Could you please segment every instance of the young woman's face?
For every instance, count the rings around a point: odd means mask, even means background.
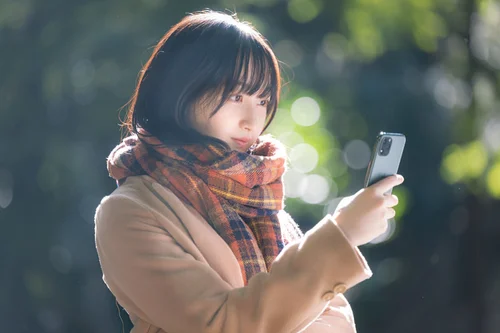
[[[196,110],[193,115],[192,124],[193,128],[202,134],[217,138],[225,142],[234,150],[243,152],[247,151],[264,129],[267,117],[267,106],[269,99],[258,97],[258,93],[251,96],[244,94],[239,94],[231,96],[227,102],[220,108],[216,114],[210,117],[211,111],[207,109],[200,110]]]

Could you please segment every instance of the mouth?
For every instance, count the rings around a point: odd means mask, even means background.
[[[231,138],[238,146],[243,147],[247,145],[250,140],[247,138]]]

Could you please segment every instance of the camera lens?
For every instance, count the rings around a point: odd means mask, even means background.
[[[387,156],[389,153],[392,143],[392,138],[388,137],[384,137],[380,145],[380,149],[378,151],[380,156]]]

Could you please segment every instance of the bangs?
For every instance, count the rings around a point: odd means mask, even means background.
[[[279,100],[281,81],[278,61],[265,38],[250,25],[226,14],[208,12],[188,16],[169,30],[158,44],[141,72],[135,91],[130,103],[127,124],[130,131],[136,133],[139,127],[144,129],[165,143],[181,143],[198,142],[203,139],[192,127],[192,118],[195,113],[202,112],[210,117],[216,114],[233,94],[244,94],[268,100],[265,130],[274,118]]]
[[[228,83],[228,90],[233,94],[235,93],[253,95],[257,93],[259,98],[271,98],[276,95],[276,75],[271,57],[267,55],[265,51],[258,44],[248,48],[241,48],[237,59],[232,78]]]
[[[276,110],[279,98],[279,68],[275,57],[270,49],[260,36],[250,35],[244,37],[239,46],[235,51],[232,61],[228,61],[232,65],[227,67],[227,62],[222,70],[223,74],[222,81],[223,83],[212,97],[213,105],[217,105],[211,116],[215,115],[217,112],[232,95],[239,94],[256,95],[260,98],[269,99],[267,110],[269,115],[273,114]]]

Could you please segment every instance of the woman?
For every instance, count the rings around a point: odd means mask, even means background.
[[[356,332],[351,308],[342,294],[349,288],[370,277],[371,271],[357,248],[381,234],[387,228],[387,219],[393,217],[397,198],[383,193],[404,181],[401,176],[389,177],[366,189],[361,190],[332,215],[328,215],[304,235],[284,209],[282,176],[285,171],[286,154],[283,145],[268,135],[261,135],[273,118],[279,101],[280,75],[277,60],[264,38],[250,26],[226,14],[207,11],[187,16],[163,37],[142,70],[132,99],[126,124],[130,133],[108,156],[108,171],[120,186],[103,200],[96,211],[95,240],[105,282],[118,301],[129,314],[134,325],[132,332],[232,332],[287,332]]]

